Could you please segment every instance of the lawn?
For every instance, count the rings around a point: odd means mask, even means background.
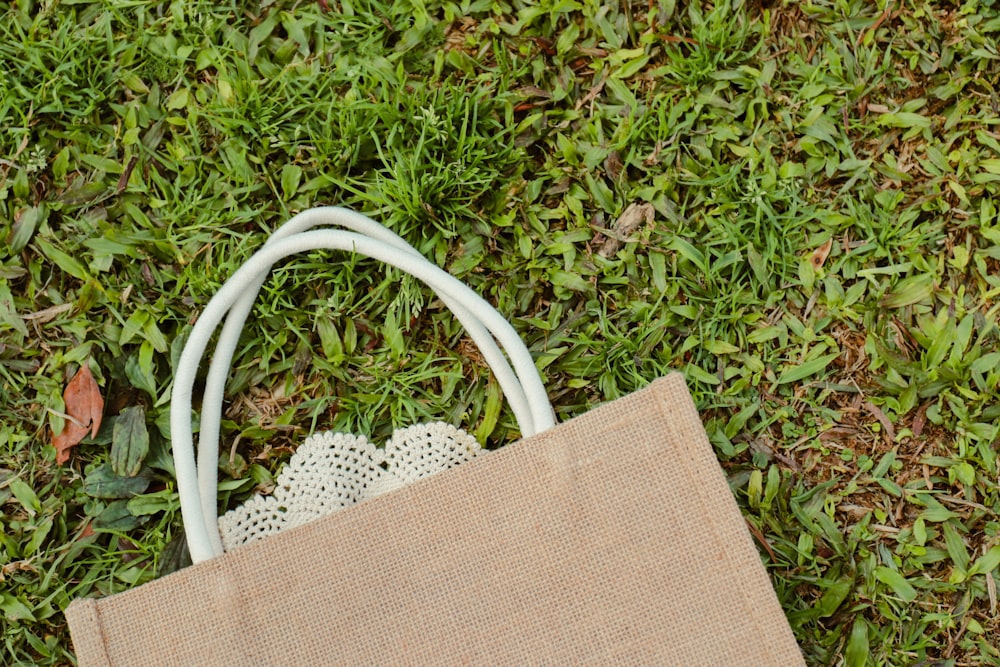
[[[194,318],[221,283],[291,214],[318,204],[344,204],[377,218],[478,291],[509,317],[535,356],[561,420],[627,393],[672,370],[683,373],[809,665],[999,665],[1000,465],[1000,222],[994,196],[1000,189],[1000,11],[993,0],[757,0],[602,2],[595,0],[321,0],[314,2],[0,0],[0,607],[4,665],[62,665],[74,663],[62,611],[74,597],[122,591],[182,566],[186,560],[167,437],[172,369]],[[517,427],[485,365],[442,305],[411,279],[335,253],[317,253],[279,267],[267,284],[233,362],[220,462],[221,502],[228,507],[269,484],[298,441],[313,429],[348,429],[385,439],[393,425],[439,417],[465,426],[491,448],[517,439]],[[96,434],[74,422],[82,401],[104,419]]]

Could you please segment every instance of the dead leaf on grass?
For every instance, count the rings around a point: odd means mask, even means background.
[[[609,70],[605,68],[596,82],[586,94],[575,102],[575,110],[579,110],[594,101],[604,88],[609,75]]]
[[[652,223],[655,216],[655,209],[650,203],[632,203],[624,211],[614,224],[610,230],[601,230],[604,235],[608,237],[598,252],[601,257],[609,258],[615,255],[620,248],[622,243],[629,240],[632,235],[641,227]]]
[[[813,252],[811,258],[811,262],[814,268],[817,270],[823,267],[831,251],[833,243],[832,237]]]
[[[46,323],[54,319],[61,314],[71,310],[75,305],[71,303],[66,303],[47,308],[40,311],[20,316],[25,320],[34,321],[40,324]]]
[[[612,150],[608,155],[604,162],[605,172],[612,181],[617,181],[625,167],[618,151]]]
[[[880,422],[884,430],[883,434],[887,444],[891,444],[895,439],[895,429],[891,421],[885,413],[881,409],[870,402],[866,401],[863,406]]]
[[[773,562],[777,562],[778,559],[773,549],[766,539],[765,534],[749,520],[744,520],[748,528],[753,535],[770,556]]]
[[[920,437],[926,424],[927,419],[926,414],[927,410],[931,404],[928,402],[921,406],[918,410],[912,421],[911,430],[913,437],[918,438]]]
[[[101,424],[104,406],[104,402],[97,383],[88,367],[85,363],[67,385],[63,395],[67,420],[61,433],[53,435],[52,442],[57,451],[56,463],[61,465],[69,459],[70,449],[84,439],[88,433],[95,438]]]

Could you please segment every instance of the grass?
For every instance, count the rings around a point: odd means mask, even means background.
[[[508,314],[535,354],[561,420],[620,396],[673,369],[684,373],[809,665],[999,665],[1000,492],[998,488],[1000,229],[994,198],[1000,188],[1000,136],[997,132],[1000,13],[992,0],[720,0],[715,3],[480,0],[297,2],[0,2],[0,231],[6,243],[0,258],[0,624],[6,665],[60,665],[74,662],[61,612],[73,597],[121,591],[183,565],[183,539],[166,438],[171,372],[190,322],[218,286],[289,214],[320,203],[342,203],[377,216]],[[223,501],[232,504],[269,480],[303,434],[317,428],[351,429],[385,437],[393,425],[433,416],[464,424],[492,447],[517,438],[516,424],[454,320],[413,282],[351,258],[316,254],[279,268],[266,288],[234,362],[221,468]],[[65,426],[64,386],[83,363],[93,371],[105,398],[105,426],[57,467],[50,434]],[[637,227],[622,226],[632,204],[646,215]],[[149,452],[129,449],[145,433]]]

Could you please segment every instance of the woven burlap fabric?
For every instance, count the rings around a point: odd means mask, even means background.
[[[569,665],[802,666],[803,660],[681,377],[674,375],[545,432],[416,483],[109,598],[75,601],[66,612],[81,667],[101,665],[276,665]]]

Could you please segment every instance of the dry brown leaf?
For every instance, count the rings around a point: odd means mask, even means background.
[[[610,72],[606,69],[602,71],[600,78],[597,81],[591,88],[582,98],[578,99],[575,105],[575,110],[579,110],[594,101],[604,88]]]
[[[911,430],[913,437],[918,438],[920,437],[926,424],[927,419],[926,414],[927,410],[931,404],[930,403],[926,403],[919,408],[912,421]]]
[[[763,532],[747,519],[744,520],[748,528],[753,535],[770,556],[773,562],[777,562],[778,560],[776,555],[772,547],[767,541]]]
[[[516,89],[515,92],[526,97],[532,97],[546,99],[551,99],[552,93],[536,86],[528,85]]]
[[[813,266],[816,270],[822,268],[831,251],[833,243],[832,237],[812,253],[811,261]]]
[[[53,436],[52,442],[57,451],[56,464],[63,464],[69,459],[70,449],[76,445],[90,433],[91,437],[96,437],[102,421],[104,402],[97,383],[88,367],[85,363],[67,385],[63,395],[67,420],[61,433]]]
[[[650,203],[632,203],[624,211],[610,230],[602,230],[607,239],[598,252],[601,257],[608,258],[614,256],[620,248],[622,243],[628,241],[632,235],[644,225],[648,225],[653,222],[655,215],[655,208]]]
[[[612,181],[617,181],[619,177],[624,169],[624,165],[618,151],[612,150],[608,155],[604,162],[605,172]]]
[[[993,616],[996,614],[998,605],[997,586],[996,581],[991,572],[987,572],[986,577],[987,589],[990,607],[990,612]]]
[[[56,318],[57,316],[70,310],[74,307],[74,303],[67,303],[47,308],[40,311],[20,316],[25,320],[34,321],[40,323],[46,323]]]
[[[892,443],[895,439],[895,429],[891,421],[885,413],[881,409],[870,402],[866,401],[863,406],[880,422],[884,430],[883,434],[887,443]]]

